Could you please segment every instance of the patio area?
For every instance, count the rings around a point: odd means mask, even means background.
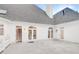
[[[29,42],[15,43],[12,44],[1,53],[3,54],[78,54],[79,52],[79,43],[68,42],[66,41],[52,40],[38,40],[33,42]]]

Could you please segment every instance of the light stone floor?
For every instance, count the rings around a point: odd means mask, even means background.
[[[21,43],[15,43],[11,44],[8,48],[6,48],[2,54],[78,54],[79,52],[79,43],[75,43],[63,41],[55,40],[37,40],[39,41],[34,41],[34,43],[23,42]]]

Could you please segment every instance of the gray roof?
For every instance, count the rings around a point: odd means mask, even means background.
[[[79,20],[79,13],[69,8],[66,8],[62,10],[61,11],[54,15],[54,24],[59,24],[69,22],[77,20]]]
[[[4,15],[0,14],[0,17],[6,18],[12,21],[20,21],[29,22],[36,23],[49,24],[53,24],[53,20],[51,23],[51,20],[44,11],[37,7],[37,6],[30,4],[0,4],[0,9],[7,10],[7,14]]]
[[[69,22],[77,20],[79,20],[79,13],[69,8],[66,8],[57,13],[53,16],[55,18],[51,19],[50,19],[44,11],[36,6],[37,5],[27,4],[0,4],[0,9],[7,10],[7,14],[0,14],[0,18],[1,17],[8,19],[12,21],[19,21],[30,22],[35,23],[48,24],[56,24],[54,25],[59,24]]]

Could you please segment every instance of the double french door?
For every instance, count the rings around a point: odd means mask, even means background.
[[[30,27],[28,31],[28,39],[31,40],[36,39],[37,35],[37,32],[35,27]]]
[[[28,39],[31,40],[36,39],[36,30],[32,30],[34,29],[28,31]]]

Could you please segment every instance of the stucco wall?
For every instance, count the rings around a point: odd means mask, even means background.
[[[4,29],[3,33],[4,31],[4,34],[2,35],[0,35],[0,51],[4,50],[7,45],[10,44],[10,35],[9,37],[10,33],[10,21],[6,19],[0,17],[0,25],[3,25]]]
[[[16,26],[22,26],[22,41],[24,42],[28,41],[28,30],[29,26],[33,26],[36,27],[37,33],[37,39],[36,40],[42,39],[40,40],[47,39],[48,39],[48,29],[49,27],[53,27],[53,25],[47,24],[40,24],[34,23],[24,22],[20,22],[14,21],[11,29],[11,34],[12,32],[11,36],[11,40],[12,42],[16,42]]]
[[[57,25],[54,26],[56,27],[58,31],[56,33],[56,38],[61,40],[65,40],[74,42],[78,42],[79,44],[79,21],[72,21],[74,22],[65,23]],[[64,29],[64,39],[61,39],[60,34],[61,36],[60,32],[62,27],[64,27],[63,31]]]
[[[53,25],[48,24],[44,24],[32,23],[24,22],[10,21],[6,19],[2,18],[0,18],[0,24],[3,24],[4,26],[4,35],[0,36],[0,51],[4,50],[7,45],[11,43],[15,43],[16,41],[16,26],[22,26],[22,40],[23,42],[27,42],[28,40],[28,28],[29,26],[33,26],[36,27],[37,33],[37,39],[35,40],[39,40],[42,39],[40,40],[47,39],[48,39],[48,29],[49,27],[53,27]]]
[[[0,18],[0,24],[3,24],[4,26],[4,35],[0,36],[0,51],[4,49],[5,49],[6,46],[10,43],[14,42],[15,44],[16,40],[16,26],[22,26],[22,40],[23,42],[27,42],[28,40],[28,28],[29,26],[33,26],[36,27],[37,33],[37,39],[35,40],[39,40],[42,39],[40,40],[48,39],[48,29],[49,27],[53,27],[53,38],[56,39],[69,41],[74,42],[78,42],[79,44],[79,21],[75,21],[61,24],[57,25],[43,24],[33,23],[25,22],[21,22],[13,21],[13,22],[3,18]],[[63,27],[64,33],[64,39],[61,39],[61,35],[60,37],[61,33],[62,32],[60,32]]]

